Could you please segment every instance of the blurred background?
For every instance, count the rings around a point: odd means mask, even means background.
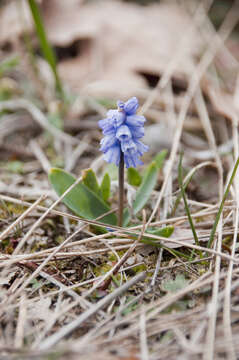
[[[82,150],[85,156],[75,163],[76,169],[90,166],[95,157],[99,156],[98,145],[101,136],[98,130],[97,120],[104,117],[107,109],[114,107],[117,99],[123,100],[136,95],[142,106],[141,112],[148,118],[145,141],[152,150],[146,157],[156,153],[163,148],[171,148],[181,112],[186,109],[180,146],[190,156],[185,160],[189,165],[212,158],[207,142],[208,134],[201,120],[202,115],[195,100],[198,87],[205,103],[218,146],[222,146],[222,151],[227,153],[232,150],[231,129],[231,121],[238,113],[239,104],[238,73],[239,48],[238,35],[238,2],[226,0],[184,1],[163,0],[157,1],[138,0],[133,1],[107,0],[11,0],[5,1],[1,0],[0,5],[0,101],[5,102],[2,106],[0,129],[0,161],[22,161],[22,156],[31,159],[33,154],[29,149],[29,142],[33,139],[40,140],[51,164],[65,167],[70,153],[79,140],[86,141],[93,146]],[[77,140],[69,141],[63,152],[53,135],[53,149],[49,149],[51,139],[42,141],[42,128],[50,130],[47,124],[74,136]],[[44,121],[39,120],[34,111],[28,111],[32,104],[42,111]],[[225,167],[229,168],[231,161],[229,157],[224,157]],[[26,105],[21,103],[22,99],[29,101]],[[9,100],[14,102],[5,104]]]

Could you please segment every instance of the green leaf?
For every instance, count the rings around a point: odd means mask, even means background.
[[[131,217],[131,215],[128,208],[125,208],[123,214],[123,227],[125,227],[129,224]]]
[[[186,280],[183,274],[178,274],[175,279],[176,280],[171,279],[164,282],[162,286],[163,290],[167,292],[175,293],[184,288],[188,284],[188,280]]]
[[[133,210],[134,214],[137,214],[144,206],[147,202],[156,184],[157,180],[157,175],[158,169],[155,161],[153,161],[149,166],[147,169],[142,182],[141,185],[136,193],[135,202],[134,200],[133,206]]]
[[[81,182],[80,182],[64,197],[62,201],[75,213],[79,216],[88,219],[95,219],[100,216],[109,211],[110,209],[108,205],[104,203],[102,199],[100,198],[86,186]],[[49,174],[49,180],[57,194],[60,196],[77,180],[70,174],[61,169],[53,168]],[[100,221],[106,224],[115,225],[117,221],[115,214],[111,213],[101,218]]]
[[[139,186],[141,184],[142,180],[142,178],[138,171],[134,168],[131,167],[127,169],[127,177],[129,184],[135,186]]]
[[[158,154],[155,156],[154,161],[155,161],[158,168],[159,169],[161,169],[164,163],[165,158],[168,152],[165,148],[164,150],[163,150]]]
[[[166,226],[164,227],[159,229],[149,230],[147,232],[152,235],[160,236],[165,237],[167,238],[171,236],[174,231],[174,227],[172,226]]]
[[[94,172],[92,169],[87,169],[83,171],[82,180],[84,185],[86,186],[92,191],[100,197],[101,197],[101,193],[100,188],[98,184],[98,182]]]
[[[167,226],[169,227],[164,227],[160,229],[153,230],[149,230],[145,233],[149,233],[151,235],[161,236],[167,238],[171,236],[174,230],[174,227],[172,226]],[[141,240],[141,242],[145,243],[146,244],[154,245],[154,242],[159,240],[151,238],[150,238],[146,236],[143,236]]]
[[[110,195],[110,188],[111,184],[110,181],[110,177],[108,173],[105,173],[105,174],[101,183],[100,189],[101,191],[102,197],[105,202],[109,199]]]
[[[174,230],[174,228],[173,226],[170,226],[159,229],[153,230],[147,230],[145,234],[140,241],[146,244],[151,245],[156,245],[156,242],[160,241],[158,239],[154,239],[150,237],[147,237],[147,233],[151,235],[160,236],[167,238],[171,236]],[[136,240],[138,237],[138,235],[134,235],[129,233],[129,236],[134,239]],[[159,245],[161,246],[158,242],[157,245]]]
[[[154,160],[147,168],[140,186],[136,193],[135,202],[134,200],[133,207],[133,213],[136,214],[142,209],[147,202],[150,197],[151,194],[156,185],[157,181],[157,175],[158,171],[162,168],[165,158],[167,154],[167,150],[162,150],[154,159]],[[127,226],[129,222],[131,217],[129,209],[125,209],[124,211],[123,222],[123,226]]]

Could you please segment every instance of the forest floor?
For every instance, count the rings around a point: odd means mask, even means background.
[[[213,1],[155,2],[143,7],[131,2],[103,1],[100,6],[96,1],[41,1],[40,5],[46,32],[58,58],[57,69],[63,90],[57,93],[54,86],[54,74],[41,53],[27,1],[10,1],[0,5],[0,303],[0,359],[72,360],[85,359],[109,360],[212,359],[239,359],[239,278],[238,227],[239,201],[237,163],[239,155],[238,121],[239,117],[239,43],[238,38],[239,2],[229,2],[220,20],[212,18],[218,10]],[[139,177],[162,150],[167,149],[167,156],[155,179],[156,185],[143,209],[133,215],[129,228],[112,226],[114,231],[99,232],[94,224],[102,224],[78,216],[60,201],[49,181],[49,170],[56,167],[71,173],[80,181],[84,169],[92,168],[99,180],[106,172],[110,175],[111,191],[108,203],[113,209],[117,208],[117,167],[106,164],[99,150],[101,135],[97,120],[104,118],[108,109],[115,108],[118,99],[124,100],[136,95],[140,103],[139,113],[147,118],[144,141],[150,148],[139,171]],[[125,201],[132,205],[137,189],[126,173],[125,187],[126,191]],[[172,229],[170,237],[151,236],[151,241],[141,242],[148,227],[158,231]],[[181,188],[178,168],[183,151],[183,184]]]

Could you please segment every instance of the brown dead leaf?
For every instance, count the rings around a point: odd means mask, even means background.
[[[5,6],[0,9],[0,44],[2,49],[9,44],[14,43],[15,39],[23,34],[24,31],[31,31],[33,28],[31,15],[26,1],[22,0],[18,0],[18,5],[16,1],[9,1]]]
[[[144,7],[135,4],[109,0],[95,1],[73,0],[41,0],[40,4],[46,31],[49,39],[54,46],[59,60],[59,70],[62,77],[71,88],[83,91],[87,94],[97,96],[117,97],[122,94],[124,98],[138,93],[140,89],[146,89],[150,86],[154,86],[168,64],[175,57],[175,52],[180,46],[180,42],[183,34],[189,34],[188,41],[181,58],[174,73],[181,82],[192,66],[188,66],[200,52],[202,42],[190,16],[181,7],[169,2],[154,4]],[[10,2],[1,9],[0,16],[0,45],[3,49],[6,43],[14,47],[14,42],[27,30],[32,33],[33,29],[32,21],[27,1],[21,0]]]
[[[72,58],[63,59],[59,64],[59,69],[62,76],[72,87],[78,90],[84,88],[89,94],[113,96],[121,93],[125,96],[129,96],[140,88],[147,87],[146,76],[159,76],[163,71],[173,56],[182,36],[192,24],[191,19],[180,7],[169,3],[144,7],[133,4],[123,3],[114,1],[88,2],[73,0],[66,2],[62,0],[52,0],[50,1],[43,1],[42,8],[48,35],[52,43],[60,48],[60,53],[65,48],[72,49],[74,54]],[[178,73],[183,74],[187,73],[187,64],[193,56],[197,54],[200,48],[200,41],[194,28],[191,38],[180,63],[178,65]]]

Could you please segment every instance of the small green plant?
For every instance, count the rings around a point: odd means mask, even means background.
[[[126,162],[128,177],[130,184],[136,187],[135,197],[131,205],[131,210],[128,206],[124,207],[124,199],[123,195],[124,191],[124,175],[124,160],[119,170],[119,205],[118,220],[115,213],[112,211],[110,202],[111,180],[109,173],[106,172],[101,183],[99,183],[93,169],[87,169],[83,171],[82,178],[62,200],[74,213],[83,218],[90,220],[99,220],[101,224],[112,225],[128,226],[131,222],[132,215],[137,216],[147,203],[157,183],[158,173],[163,166],[167,151],[164,150],[156,156],[146,169],[142,175],[131,165],[135,166],[142,161],[138,159],[143,153],[142,149],[146,150],[146,146],[141,143],[138,139],[142,137],[144,133],[143,125],[145,121],[143,117],[135,114],[138,104],[137,98],[132,98],[126,103],[118,102],[119,110],[111,110],[107,113],[108,118],[99,122],[105,136],[101,143],[101,148],[107,161],[120,165],[120,160],[123,157]],[[49,174],[49,180],[57,194],[61,196],[76,182],[76,178],[62,169],[52,168]],[[174,229],[170,226],[162,229],[152,230],[148,229],[148,233],[168,237],[171,235]],[[144,236],[141,240],[147,244],[159,246],[154,241]],[[109,228],[105,226],[103,230],[108,232]]]
[[[93,220],[100,217],[99,222],[110,225],[117,225],[117,218],[115,214],[111,213],[104,216],[104,214],[110,212],[111,208],[109,201],[111,189],[111,179],[107,171],[104,175],[101,183],[99,183],[93,169],[85,169],[83,173],[81,182],[74,187],[62,200],[76,215],[86,219]],[[148,202],[157,183],[157,177],[161,167],[157,167],[157,163],[154,159],[147,168],[143,176],[141,185],[137,188],[135,198],[132,205],[133,211],[133,215],[137,215]],[[49,179],[51,184],[58,195],[60,196],[77,180],[74,176],[67,172],[59,168],[52,168],[49,173]],[[131,220],[132,212],[126,207],[123,214],[123,225],[128,226]],[[163,151],[160,155],[165,158],[167,152]],[[171,227],[164,228],[164,234],[167,230]],[[155,235],[162,235],[158,233]]]
[[[118,200],[119,198],[118,218],[112,210],[110,201],[111,183],[111,179],[108,171],[104,174],[102,182],[99,183],[93,169],[87,169],[83,171],[81,181],[76,184],[69,193],[64,196],[62,200],[74,213],[83,218],[90,220],[97,220],[102,224],[109,225],[102,227],[101,231],[110,231],[110,225],[114,227],[117,225],[126,227],[130,225],[132,216],[139,217],[140,212],[148,202],[157,183],[158,178],[158,174],[164,163],[165,158],[168,152],[164,150],[158,154],[148,166],[142,175],[134,168],[141,163],[140,157],[148,148],[138,139],[142,138],[144,131],[143,125],[145,121],[144,117],[136,115],[136,111],[138,107],[138,102],[136,98],[132,98],[127,103],[118,102],[118,110],[109,110],[106,119],[100,121],[99,124],[103,131],[104,137],[101,142],[101,149],[104,153],[105,160],[118,166],[119,191]],[[49,174],[49,179],[56,193],[61,197],[76,181],[74,176],[59,168],[52,168]],[[124,204],[124,163],[126,163],[128,178],[131,185],[136,187],[135,197],[130,208]],[[148,234],[169,237],[173,231],[173,227],[166,227],[162,229],[148,229]],[[141,241],[150,245],[161,246],[158,242],[154,242],[151,238],[144,236]],[[138,237],[131,236],[132,240]]]

